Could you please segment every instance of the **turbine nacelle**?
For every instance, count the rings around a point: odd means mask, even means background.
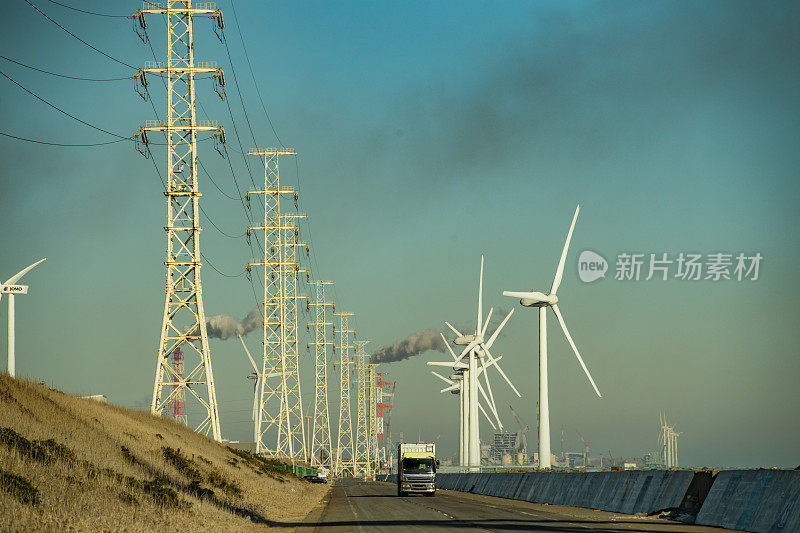
[[[542,307],[555,304],[559,301],[555,294],[546,294],[538,291],[526,292],[504,291],[502,295],[506,296],[520,298],[521,305],[527,307]]]
[[[456,337],[453,342],[455,345],[466,346],[476,340],[476,334],[469,334],[467,335],[463,335]]]

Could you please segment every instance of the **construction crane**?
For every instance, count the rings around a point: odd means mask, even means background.
[[[585,447],[585,453],[584,457],[585,465],[587,468],[589,465],[589,443],[585,441],[581,434],[580,433],[576,427],[576,432],[583,443]]]
[[[515,421],[518,426],[520,430],[520,437],[518,437],[518,443],[521,439],[521,447],[517,445],[517,449],[522,451],[523,455],[527,458],[527,432],[530,430],[528,425],[523,426],[517,414],[511,405],[508,405],[511,411]]]

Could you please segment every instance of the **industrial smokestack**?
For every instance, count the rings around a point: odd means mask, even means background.
[[[441,339],[439,331],[430,328],[423,331],[417,332],[410,335],[404,339],[396,341],[389,346],[385,346],[373,354],[371,358],[371,363],[389,363],[403,360],[430,350],[444,352],[445,347]]]
[[[210,338],[217,338],[223,340],[239,335],[243,336],[252,331],[263,326],[263,317],[258,306],[255,306],[240,322],[229,315],[217,315],[206,318],[207,333]]]

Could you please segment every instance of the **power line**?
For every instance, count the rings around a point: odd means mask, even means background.
[[[122,138],[110,141],[98,143],[78,144],[73,144],[57,143],[21,137],[4,132],[0,132],[1,135],[18,140],[33,143],[52,146],[65,147],[92,147],[103,146],[133,140],[129,138]]]
[[[238,239],[246,235],[244,234],[238,235],[231,235],[223,231],[215,224],[211,218],[203,208],[202,205],[198,204],[200,210],[203,214],[217,231],[223,235],[229,238],[234,239]]]
[[[0,58],[26,68],[53,76],[82,81],[101,82],[117,81],[122,80],[133,79],[135,76],[131,76],[103,79],[91,78],[77,77],[56,73],[31,66],[1,55]]]
[[[77,8],[51,0],[46,0],[49,2],[71,10],[77,11],[82,13],[104,17],[113,18],[132,18],[132,15],[116,15],[100,13],[81,9]]]
[[[121,139],[131,140],[133,137],[127,137],[111,132],[87,122],[67,112],[44,99],[17,82],[0,70],[0,74],[26,92],[33,96],[37,99],[63,114],[85,125],[102,132]]]
[[[87,46],[106,57],[116,62],[124,65],[137,71],[136,67],[116,58],[94,46],[76,35],[53,19],[28,0],[23,0],[39,13],[68,34]]]
[[[245,57],[247,61],[253,82],[263,110],[269,124],[279,144],[283,147],[285,146],[278,134],[268,113],[255,78],[253,68],[247,52],[235,8],[235,2],[232,0],[230,2],[236,25],[242,45]]]
[[[247,111],[245,106],[235,70],[225,34],[223,32],[223,43],[225,46],[231,69],[234,79],[234,84],[237,90],[244,114],[247,123],[254,143],[254,148],[257,148],[257,143]],[[240,148],[244,151],[244,147],[239,143]]]
[[[210,173],[200,159],[198,157],[197,161],[201,168],[212,183],[222,195],[229,199],[234,200],[239,200],[239,198],[229,195],[223,191],[213,178]]]
[[[219,274],[225,277],[234,278],[242,276],[245,272],[245,268],[239,273],[234,275],[228,274],[223,272],[213,265],[213,264],[201,251],[201,256],[206,263]]]

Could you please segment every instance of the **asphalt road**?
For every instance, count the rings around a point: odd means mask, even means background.
[[[434,498],[419,496],[396,497],[396,486],[388,483],[342,480],[336,482],[323,503],[311,512],[302,524],[296,524],[296,531],[325,532],[411,532],[462,532],[466,530],[494,531],[605,532],[692,532],[718,533],[731,530],[682,524],[668,521],[564,506],[551,506],[451,491],[439,490]]]

